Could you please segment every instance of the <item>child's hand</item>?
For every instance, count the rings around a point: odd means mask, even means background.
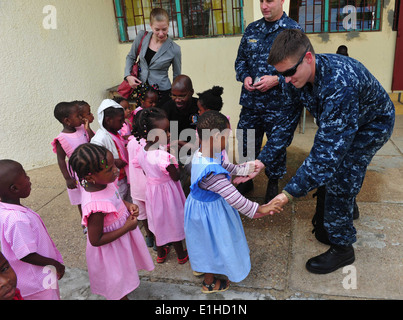
[[[137,205],[132,203],[130,203],[126,201],[123,202],[125,203],[127,210],[128,208],[129,213],[133,216],[138,217],[139,213],[139,209]]]
[[[138,221],[135,215],[129,215],[127,218],[127,219],[124,226],[128,231],[132,231],[132,230],[136,229],[137,225],[138,225]]]
[[[54,260],[54,264],[52,265],[56,268],[56,272],[58,280],[59,280],[64,276],[65,270],[65,266],[61,264],[61,263],[56,260]]]
[[[89,127],[90,129],[90,124],[88,119],[87,118],[83,118],[83,122],[85,130],[88,131]]]
[[[283,209],[280,201],[274,201],[276,202],[271,201],[270,203],[264,205],[260,205],[258,208],[257,212],[255,213],[254,218],[259,218],[263,217],[267,215],[272,215],[275,213],[279,213],[284,210]]]
[[[243,183],[256,177],[265,166],[260,160],[257,160],[249,162],[253,164],[254,165],[250,165],[251,171],[251,173],[247,176],[239,176],[233,179],[233,183],[236,185]]]
[[[70,177],[71,178],[66,179],[66,184],[68,189],[76,189],[77,187],[77,182],[74,178]]]

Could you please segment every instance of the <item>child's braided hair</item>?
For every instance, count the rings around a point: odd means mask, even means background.
[[[157,120],[161,120],[167,118],[167,115],[164,110],[155,107],[151,108],[144,109],[138,112],[134,120],[132,133],[138,141],[142,138],[147,139],[147,136],[150,131],[155,128],[154,122]]]
[[[90,174],[99,172],[103,170],[107,162],[107,153],[108,151],[105,147],[90,143],[86,143],[81,145],[77,147],[71,156],[69,160],[69,164],[70,170],[74,171],[77,175],[80,181],[81,182],[86,176]]]

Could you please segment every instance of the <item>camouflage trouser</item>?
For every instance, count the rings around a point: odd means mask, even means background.
[[[361,188],[363,183],[367,168],[376,152],[386,143],[392,134],[394,122],[394,117],[385,117],[386,119],[372,122],[359,129],[350,147],[342,161],[337,171],[326,184],[326,190],[324,220],[324,227],[328,233],[330,242],[337,245],[348,246],[356,241],[356,231],[353,224],[353,220],[354,200]]]
[[[299,121],[302,109],[291,106],[286,106],[280,110],[271,110],[263,111],[258,109],[242,108],[239,119],[237,129],[238,150],[248,161],[258,159],[266,165],[265,172],[268,178],[275,179],[279,179],[283,177],[286,172],[286,148],[291,144],[295,130]],[[267,142],[262,150],[263,136],[266,132]],[[254,129],[254,135],[247,135],[247,129]],[[255,150],[254,154],[247,155],[250,148]]]

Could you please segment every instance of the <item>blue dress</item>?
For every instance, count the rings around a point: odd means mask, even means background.
[[[221,165],[218,160],[210,158],[206,158],[198,156],[197,151],[192,161],[191,182],[191,190],[185,204],[185,219],[184,223],[186,239],[186,244],[192,269],[199,272],[218,274],[226,275],[231,282],[239,282],[246,278],[250,271],[251,267],[248,245],[246,239],[241,219],[238,212],[227,203],[223,197],[218,194],[211,191],[201,189],[198,185],[199,181],[211,173],[216,174],[225,174],[230,180],[230,175]]]

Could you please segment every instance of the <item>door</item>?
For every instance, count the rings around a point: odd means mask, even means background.
[[[400,0],[396,0],[395,21],[395,30],[397,30],[397,36],[395,52],[395,57],[393,74],[392,87],[392,91],[403,91],[403,8]]]

